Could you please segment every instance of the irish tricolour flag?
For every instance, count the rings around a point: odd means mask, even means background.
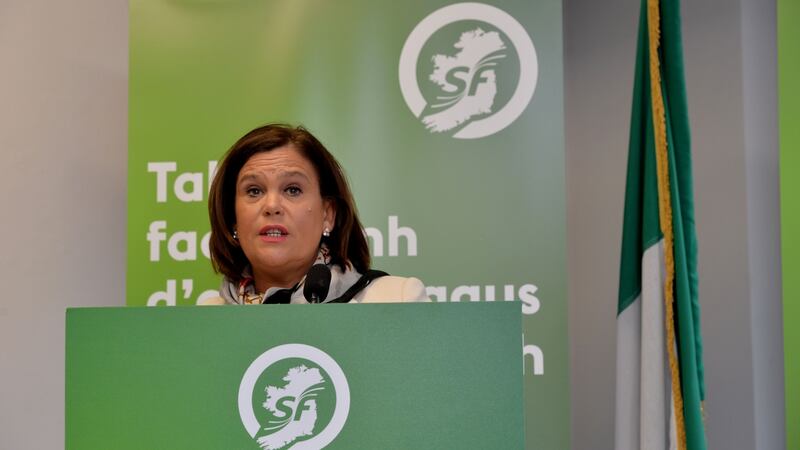
[[[699,308],[697,292],[696,249],[692,192],[689,124],[683,72],[679,2],[675,0],[642,0],[631,124],[618,310],[616,421],[615,440],[616,450],[706,449],[702,408],[704,390]]]

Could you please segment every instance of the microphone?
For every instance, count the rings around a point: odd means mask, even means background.
[[[320,263],[312,266],[308,273],[307,273],[303,291],[304,296],[309,303],[319,303],[327,297],[331,281],[331,271],[326,265]]]

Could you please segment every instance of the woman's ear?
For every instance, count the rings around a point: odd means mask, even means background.
[[[323,227],[330,231],[334,230],[336,214],[336,205],[334,199],[327,198],[323,200]]]

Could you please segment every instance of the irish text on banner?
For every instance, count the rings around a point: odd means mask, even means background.
[[[631,124],[619,292],[617,350],[617,388],[615,446],[616,450],[651,449],[677,449],[702,450],[706,448],[702,409],[704,390],[697,280],[696,245],[694,223],[689,125],[683,72],[679,1],[674,0],[642,0]]]
[[[130,4],[130,90],[128,262],[127,297],[128,305],[190,305],[216,294],[221,279],[209,268],[207,194],[219,158],[242,134],[265,123],[280,122],[306,126],[332,152],[346,170],[370,245],[374,268],[422,279],[432,300],[439,302],[516,301],[523,312],[522,350],[527,448],[569,448],[569,393],[565,259],[562,6],[560,1],[493,1],[487,2],[339,0],[335,2],[289,0],[208,2],[196,0],[133,0]]]

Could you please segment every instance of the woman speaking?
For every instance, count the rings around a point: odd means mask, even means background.
[[[270,124],[253,130],[237,141],[224,157],[212,183],[209,196],[209,212],[211,225],[210,250],[213,269],[224,276],[219,297],[207,299],[203,304],[221,304],[391,302],[428,301],[424,286],[419,279],[389,276],[383,272],[370,270],[370,255],[363,227],[358,217],[352,194],[340,165],[318,140],[304,128],[277,124]]]

